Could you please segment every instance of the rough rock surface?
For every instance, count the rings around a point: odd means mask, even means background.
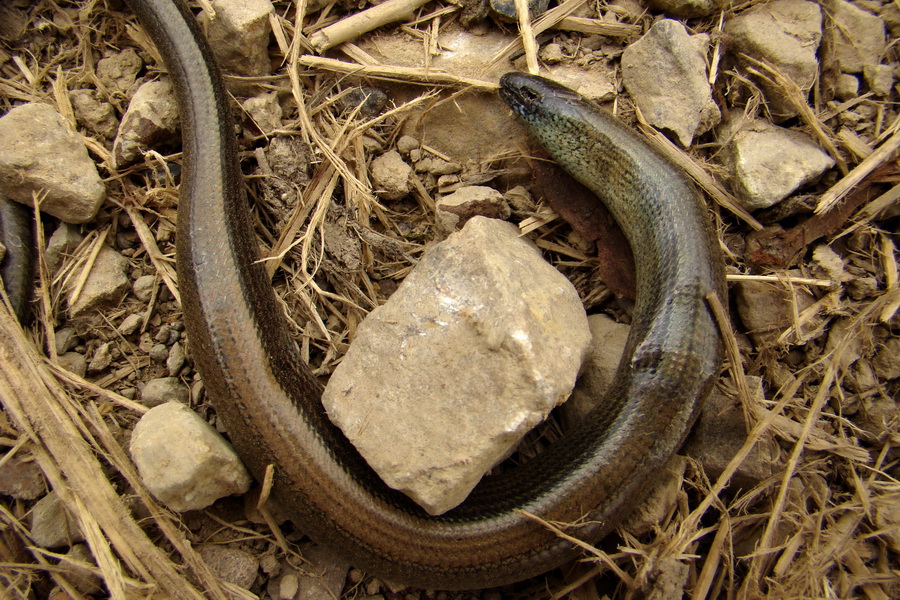
[[[738,313],[747,331],[758,346],[779,336],[781,332],[792,324],[794,312],[793,302],[796,302],[796,309],[798,313],[815,303],[815,296],[801,287],[795,287],[792,294],[790,289],[785,285],[759,281],[741,281],[736,284],[736,305]],[[786,274],[800,276],[799,271],[790,271]]]
[[[271,65],[268,53],[268,44],[271,31],[269,16],[275,9],[269,0],[219,0],[214,4],[215,18],[209,18],[205,12],[203,17],[209,22],[208,33],[210,44],[217,59],[229,72],[246,76],[268,75],[271,71]]]
[[[668,15],[685,18],[691,18],[707,16],[722,9],[726,4],[725,0],[649,0],[650,6]]]
[[[411,191],[409,179],[412,172],[412,167],[404,161],[401,155],[396,150],[391,150],[373,160],[370,169],[376,195],[386,200],[397,200],[407,195]]]
[[[173,510],[180,511],[202,509],[224,496],[246,492],[250,485],[250,477],[234,450],[210,425],[184,404],[169,402],[149,410],[134,427],[129,450],[145,484],[160,501]]]
[[[68,511],[56,491],[51,491],[32,507],[30,517],[30,528],[31,536],[35,543],[42,547],[53,548],[66,546],[85,540],[77,521]]]
[[[476,216],[505,220],[509,218],[511,211],[502,194],[493,188],[482,186],[468,186],[460,188],[437,201],[437,224],[440,230],[448,234],[464,226],[467,221]]]
[[[769,63],[805,91],[809,90],[815,81],[818,74],[817,52],[822,38],[822,11],[818,4],[804,0],[779,0],[769,3],[759,4],[731,19],[725,24],[724,32],[733,38],[732,50],[740,64],[746,64],[740,53]],[[789,105],[777,89],[760,82],[775,113],[785,116],[796,114],[796,109]]]
[[[704,55],[698,46],[697,39],[689,35],[682,24],[673,20],[666,19],[656,22],[646,35],[626,48],[622,56],[622,73],[624,84],[648,122],[660,128],[674,132],[682,146],[689,145],[695,133],[704,131],[719,121],[719,112],[712,100]]]
[[[129,286],[129,280],[126,274],[128,266],[128,260],[110,247],[104,246],[99,252],[83,286],[76,297],[74,289],[69,296],[69,312],[72,317],[83,315],[90,311],[102,306],[118,302],[125,294]]]
[[[48,104],[30,103],[13,108],[0,119],[0,188],[1,193],[17,201],[33,206],[33,193],[47,194],[41,202],[41,210],[69,223],[83,223],[93,219],[105,197],[106,190],[81,138],[67,128],[64,118]]]
[[[617,322],[602,313],[587,317],[592,339],[584,368],[570,399],[561,408],[561,415],[566,423],[573,424],[581,419],[603,399],[611,386],[622,354],[624,350],[630,329],[629,325]]]
[[[255,580],[259,567],[259,563],[255,555],[240,548],[208,543],[198,546],[197,551],[203,560],[211,569],[217,575],[227,582],[244,589],[250,589]]]
[[[139,158],[142,152],[172,139],[178,134],[180,119],[172,86],[167,80],[148,82],[140,86],[133,96],[121,121],[113,147],[115,165],[119,168],[129,165]]]
[[[878,64],[886,46],[884,19],[843,0],[827,0],[824,4],[826,8],[826,13],[835,25],[829,29],[832,35],[830,45],[833,57],[843,72],[850,73],[862,73],[865,66]]]
[[[739,113],[733,113],[718,131],[719,139],[726,143],[722,157],[733,173],[732,188],[748,210],[765,208],[776,204],[801,187],[816,180],[825,171],[833,166],[834,162],[810,137],[802,133],[775,126],[766,121],[746,119]]]
[[[570,393],[590,339],[585,313],[571,283],[542,259],[538,251],[510,224],[476,216],[459,232],[431,248],[386,304],[372,312],[359,326],[355,341],[328,383],[322,401],[332,421],[338,425],[387,484],[406,493],[432,514],[440,514],[460,503],[488,469],[505,456],[525,434]]]

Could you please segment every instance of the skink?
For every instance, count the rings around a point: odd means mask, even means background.
[[[126,0],[160,52],[174,82],[182,118],[184,165],[177,234],[177,268],[190,348],[210,398],[246,465],[258,479],[274,464],[274,496],[311,538],[335,548],[354,564],[388,580],[432,588],[484,588],[535,576],[578,555],[579,550],[527,516],[525,512],[553,521],[576,522],[567,532],[593,542],[613,529],[636,502],[654,474],[682,442],[718,370],[721,350],[716,327],[702,299],[708,292],[723,290],[723,262],[714,244],[700,200],[685,177],[618,122],[570,92],[539,78],[512,74],[503,78],[503,96],[558,161],[609,205],[634,247],[639,286],[632,331],[612,394],[580,426],[535,459],[506,474],[486,478],[463,505],[440,517],[430,517],[400,494],[387,488],[326,416],[320,403],[321,387],[300,358],[259,257],[238,162],[229,107],[215,62],[190,12],[180,0]]]

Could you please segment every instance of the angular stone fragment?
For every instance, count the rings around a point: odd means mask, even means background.
[[[268,53],[268,44],[271,31],[269,16],[274,10],[273,4],[268,0],[219,0],[214,5],[215,17],[211,18],[204,12],[203,19],[209,22],[208,32],[209,40],[217,59],[228,71],[239,75],[250,76],[268,75],[271,71],[271,64]]]
[[[736,307],[741,320],[757,347],[764,345],[778,338],[784,329],[792,325],[795,311],[794,302],[796,302],[796,313],[801,312],[813,304],[817,298],[803,288],[795,286],[793,291],[785,285],[759,281],[741,281],[736,284]],[[801,275],[798,270],[787,274]]]
[[[627,47],[622,56],[622,71],[624,84],[645,117],[652,125],[674,132],[682,146],[689,146],[695,133],[704,131],[719,121],[719,113],[712,100],[705,59],[695,40],[687,32],[682,24],[673,20],[661,20],[656,23],[644,37]]]
[[[322,400],[329,415],[387,484],[408,494],[431,514],[441,514],[460,503],[487,470],[509,453],[523,435],[569,395],[590,339],[585,313],[571,283],[542,259],[538,251],[510,224],[476,216],[459,232],[431,248],[385,305],[375,309],[360,325],[349,351],[330,379]]]
[[[171,402],[150,409],[134,427],[130,448],[131,454],[144,482],[157,499],[173,510],[180,511],[203,509],[225,495],[246,493],[250,485],[250,477],[234,450],[209,424],[183,404]]]
[[[866,65],[875,65],[879,63],[886,47],[885,24],[881,17],[872,14],[844,0],[826,0],[824,4],[826,13],[831,21],[831,27],[828,28],[831,53],[842,71],[848,73],[861,73]]]
[[[769,63],[804,91],[808,91],[814,83],[818,73],[818,62],[817,53],[822,37],[822,13],[818,4],[804,0],[778,0],[774,2],[758,4],[725,23],[724,32],[733,38],[732,51],[741,65],[752,66],[740,54]],[[774,112],[786,116],[796,114],[796,110],[784,98],[778,88],[760,81]]]
[[[81,138],[67,128],[64,118],[48,104],[32,103],[15,107],[0,119],[0,183],[0,192],[19,202],[33,206],[33,194],[46,194],[41,203],[41,210],[69,223],[83,223],[93,219],[105,197],[105,188]]]
[[[134,95],[121,121],[113,147],[114,161],[117,169],[137,161],[143,151],[175,138],[179,130],[180,118],[172,86],[168,81],[150,81],[140,86]]]
[[[74,289],[69,296],[69,312],[72,317],[80,316],[93,309],[109,304],[113,304],[121,300],[128,288],[129,282],[126,272],[129,263],[126,258],[108,246],[104,246],[100,250],[84,284],[76,298]]]
[[[778,127],[761,120],[746,119],[738,113],[733,113],[719,130],[718,138],[726,142],[722,160],[730,167],[732,188],[748,210],[765,208],[776,204],[801,187],[816,180],[826,170],[833,166],[834,162],[810,137],[802,133]]]
[[[397,200],[407,195],[411,191],[409,180],[413,168],[406,163],[397,151],[391,150],[373,160],[370,169],[373,182],[375,186],[375,193],[381,198],[388,200]]]
[[[437,205],[437,226],[443,233],[449,233],[461,227],[474,216],[483,216],[489,218],[504,220],[509,218],[511,211],[501,193],[492,188],[484,186],[465,186],[438,200]]]

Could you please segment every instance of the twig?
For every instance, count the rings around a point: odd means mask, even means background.
[[[852,190],[867,176],[878,167],[890,159],[891,155],[900,148],[900,130],[894,134],[870,155],[860,163],[851,171],[821,196],[815,210],[815,214],[821,214],[829,211],[848,193]]]
[[[537,55],[537,44],[535,38],[535,34],[532,28],[531,20],[527,0],[515,0],[515,5],[518,21],[520,33],[520,38],[522,42],[525,54],[527,67],[530,74],[535,75],[539,73],[539,67]]]
[[[393,22],[412,18],[414,10],[426,4],[429,0],[387,0],[387,1],[355,14],[320,30],[310,37],[310,43],[318,52],[322,52],[344,42],[352,40],[383,25]]]

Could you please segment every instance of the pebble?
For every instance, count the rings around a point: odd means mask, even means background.
[[[828,30],[832,36],[830,47],[834,58],[844,73],[861,73],[867,65],[877,65],[886,48],[885,27],[883,19],[844,0],[825,0],[824,5],[827,13],[833,24]]]
[[[282,127],[283,110],[278,98],[278,93],[273,91],[256,95],[243,101],[241,105],[245,112],[252,122],[261,133],[268,135],[272,134],[276,130]]]
[[[123,168],[137,161],[145,150],[157,147],[176,138],[179,131],[180,118],[173,88],[167,80],[147,82],[140,86],[133,96],[121,121],[113,146],[113,157],[116,168]]]
[[[42,471],[35,461],[20,457],[18,453],[0,464],[0,495],[7,495],[20,500],[32,500],[36,499],[46,492],[46,482]]]
[[[71,255],[83,240],[83,237],[76,226],[66,223],[61,223],[53,233],[48,241],[45,253],[45,259],[49,272],[54,276],[62,265],[66,255]]]
[[[141,326],[144,320],[143,315],[136,313],[132,313],[125,318],[120,324],[116,330],[123,336],[128,336],[134,334]]]
[[[215,18],[211,20],[204,10],[200,20],[206,24],[206,32],[211,46],[218,62],[227,73],[252,77],[269,75],[273,69],[268,50],[271,35],[270,16],[275,10],[271,0],[218,0],[215,4]],[[229,89],[242,90],[240,83],[228,82]]]
[[[76,520],[69,514],[60,498],[55,491],[51,491],[35,503],[30,514],[30,529],[31,537],[38,546],[49,548],[68,546],[73,543],[84,541],[84,537],[79,528]]]
[[[176,342],[171,345],[166,362],[167,372],[170,377],[174,377],[179,374],[186,361],[185,352],[181,343]],[[174,332],[177,336],[177,332]]]
[[[141,403],[150,408],[164,404],[168,402],[176,402],[187,405],[190,400],[190,391],[178,377],[163,377],[152,379],[146,382],[141,390]]]
[[[404,161],[400,153],[394,150],[390,150],[373,160],[370,167],[370,172],[377,196],[386,200],[398,200],[409,194],[411,189],[410,182],[410,177],[412,173],[412,167]]]
[[[792,325],[794,312],[791,291],[785,284],[760,281],[740,281],[735,284],[735,295],[737,311],[744,326],[758,348],[777,339],[783,330]],[[804,288],[795,285],[793,298],[796,300],[798,313],[812,305],[817,299]],[[799,271],[790,271],[786,274],[797,276],[803,276]]]
[[[107,246],[103,246],[97,256],[77,299],[73,298],[74,290],[69,293],[69,313],[72,318],[86,315],[90,312],[98,310],[104,307],[116,304],[123,298],[129,286],[129,280],[126,274],[129,265],[128,260],[119,253]]]
[[[197,551],[203,560],[218,577],[231,584],[246,590],[250,589],[255,581],[259,568],[259,563],[254,554],[240,548],[210,543],[198,545]]]
[[[472,218],[476,216],[505,220],[511,216],[511,210],[500,192],[492,188],[483,186],[467,186],[458,189],[451,194],[442,197],[436,202],[437,214],[437,228],[446,235],[462,227]]]
[[[228,495],[245,493],[250,487],[251,479],[234,450],[209,424],[183,404],[174,401],[147,410],[133,430],[130,446],[131,455],[145,484],[158,500],[174,511],[199,510]]]

